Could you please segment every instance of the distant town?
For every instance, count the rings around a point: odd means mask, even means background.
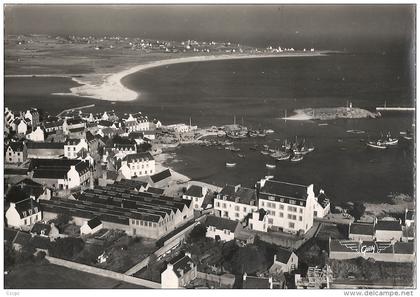
[[[15,269],[30,269],[35,275],[45,268],[56,273],[68,273],[62,269],[72,269],[94,278],[89,286],[98,287],[102,278],[111,279],[117,288],[220,288],[303,289],[326,288],[412,288],[415,259],[415,209],[407,206],[398,220],[386,213],[364,221],[366,206],[361,202],[348,203],[346,207],[335,206],[328,193],[315,184],[298,184],[291,180],[279,180],[271,176],[261,176],[253,188],[228,184],[222,187],[190,179],[165,166],[163,155],[166,149],[184,143],[219,146],[234,149],[231,142],[237,138],[265,136],[271,130],[251,131],[239,124],[205,128],[186,123],[168,125],[139,111],[128,114],[119,114],[113,110],[98,113],[90,112],[91,106],[82,106],[53,115],[33,107],[26,110],[12,110],[6,107],[4,112],[5,252],[5,288],[19,288],[22,284]],[[142,40],[127,41],[119,38],[68,37],[60,42],[89,44],[99,51],[121,43],[134,49],[158,48],[163,51],[186,50],[209,50],[208,44],[189,43],[183,44],[152,43]],[[282,151],[266,151],[280,159],[289,151],[297,158],[315,148],[290,145]],[[401,195],[396,200],[413,201]],[[242,50],[233,45],[229,50]],[[24,45],[28,40],[18,39]],[[236,165],[226,162],[227,167]]]

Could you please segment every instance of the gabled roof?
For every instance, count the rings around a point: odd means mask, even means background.
[[[32,159],[30,163],[28,172],[34,171],[33,178],[41,178],[60,179],[66,176],[68,171],[70,170],[71,166],[75,166],[75,170],[80,174],[82,174],[89,171],[89,163],[80,160],[60,159]]]
[[[270,283],[269,278],[263,278],[252,276],[245,276],[245,280],[243,282],[243,288],[246,289],[270,289],[271,287]]]
[[[380,220],[382,221],[378,221],[375,226],[375,230],[386,231],[402,231],[402,227],[399,221],[388,221]]]
[[[97,217],[96,217],[92,219],[87,222],[87,225],[92,229],[93,229],[102,224],[101,220]]]
[[[330,202],[329,198],[327,197],[325,193],[320,193],[317,198],[318,202],[322,207],[323,208],[327,207]]]
[[[20,218],[24,218],[29,216],[30,215],[29,211],[33,212],[31,213],[33,214],[37,213],[40,211],[39,206],[39,204],[34,200],[30,198],[27,199],[16,203],[15,206],[16,209],[19,214]]]
[[[202,197],[203,195],[202,187],[200,186],[195,185],[191,185],[187,190],[185,194],[185,195],[195,197]]]
[[[41,235],[43,231],[44,236],[45,235],[48,235],[51,230],[51,226],[49,224],[45,224],[38,222],[34,224],[30,232],[33,233],[37,233],[35,234]]]
[[[16,236],[13,241],[13,244],[18,244],[23,246],[30,242],[30,238],[31,240],[31,235],[28,233],[27,233],[20,231],[19,230]]]
[[[253,201],[255,206],[257,198],[256,190],[244,187],[238,186],[228,185],[224,187],[220,193],[220,196],[225,197],[226,197],[226,200],[243,204],[251,205],[251,201]]]
[[[148,152],[140,152],[142,153],[130,154],[125,156],[123,160],[126,161],[127,161],[128,164],[134,162],[141,162],[145,161],[154,160],[153,156]]]
[[[6,201],[10,203],[11,202],[15,203],[28,199],[29,197],[28,193],[24,191],[21,187],[17,186],[13,186],[7,191],[6,196]]]
[[[281,247],[277,249],[276,256],[276,261],[286,264],[287,264],[289,260],[292,255],[293,252],[287,249]]]
[[[67,119],[67,124],[70,125],[75,125],[84,123],[84,121],[80,118],[71,118]]]
[[[156,183],[161,181],[167,178],[170,178],[172,175],[169,169],[167,169],[151,176],[150,177],[153,183]]]
[[[156,188],[152,187],[148,187],[150,188],[147,188],[146,192],[159,195],[163,195],[164,191],[164,189]]]
[[[76,145],[80,143],[81,141],[81,139],[67,139],[65,143],[65,145]]]
[[[23,142],[11,142],[8,144],[8,148],[9,147],[15,152],[23,152],[24,148]]]
[[[118,187],[119,187],[131,190],[140,190],[142,187],[145,188],[147,187],[148,183],[143,181],[131,179],[132,180],[126,179],[121,179],[121,180],[114,183],[113,186]]]
[[[351,223],[349,233],[351,234],[364,235],[368,235],[373,236],[374,234],[374,224],[372,223]]]
[[[27,145],[28,150],[31,149],[59,149],[64,150],[64,143],[50,142],[28,142]]]
[[[291,198],[302,200],[307,200],[307,186],[291,183],[279,181],[271,180],[267,180],[264,185],[260,190],[261,193],[265,193],[282,197]]]
[[[205,223],[206,228],[207,227],[210,226],[214,227],[219,230],[228,230],[232,232],[235,232],[236,229],[239,223],[239,222],[219,217],[213,216],[209,215],[211,216],[207,216]]]
[[[179,278],[180,277],[184,274],[192,269],[195,265],[191,258],[187,256],[183,253],[180,253],[180,254],[170,260],[169,263],[173,265],[173,270]],[[181,275],[181,271],[183,272]]]

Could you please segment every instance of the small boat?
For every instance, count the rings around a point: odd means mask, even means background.
[[[386,145],[389,146],[397,145],[399,140],[396,138],[390,138],[384,141],[385,146]]]
[[[258,149],[255,147],[249,147],[250,150],[252,150],[256,151]]]
[[[270,169],[272,169],[276,168],[276,165],[274,164],[270,164],[266,163],[266,167]]]
[[[268,129],[264,131],[266,134],[270,134],[274,133],[274,130],[270,129]]]
[[[367,144],[367,146],[372,148],[379,149],[386,149],[387,147],[383,142],[379,141],[373,142],[375,141],[369,141]]]
[[[258,136],[258,132],[254,131],[249,131],[249,133],[248,133],[250,137],[257,137]]]
[[[289,160],[292,162],[298,162],[302,160],[303,160],[304,156],[303,158],[303,155],[295,155]]]
[[[281,161],[288,160],[290,157],[290,153],[289,155],[288,153],[280,157],[276,158],[277,161]]]
[[[228,146],[233,145],[233,142],[229,141],[226,141],[225,144],[226,145]]]
[[[349,130],[345,131],[348,133],[359,134],[363,134],[366,132],[362,130],[355,130],[351,129],[353,130]]]
[[[245,158],[245,155],[243,154],[238,154],[237,156],[241,158]]]
[[[329,124],[327,123],[319,123],[318,126],[326,126]]]
[[[261,154],[264,155],[268,155],[271,153],[269,151],[265,150],[261,151]]]
[[[258,130],[258,136],[261,137],[265,137],[266,135],[266,133],[265,132],[260,130],[259,132]]]
[[[405,135],[403,138],[407,140],[412,140],[413,138],[413,137],[409,135]]]
[[[236,166],[236,163],[232,162],[226,162],[226,166],[227,168],[231,168]]]

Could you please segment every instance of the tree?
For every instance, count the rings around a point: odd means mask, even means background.
[[[81,251],[83,250],[84,244],[83,240],[79,238],[68,237],[66,238],[58,238],[52,246],[49,251],[51,255],[51,256],[65,259],[70,260],[77,254]]]
[[[354,202],[353,207],[349,210],[349,214],[353,216],[356,219],[354,220],[359,220],[363,215],[365,211],[366,207],[364,206],[363,202],[356,201],[358,202]]]
[[[190,241],[192,242],[196,242],[200,240],[201,239],[205,238],[206,234],[206,227],[202,224],[198,224],[198,225],[194,227],[189,236]]]

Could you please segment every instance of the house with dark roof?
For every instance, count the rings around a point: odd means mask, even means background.
[[[120,172],[125,179],[129,179],[142,176],[147,176],[155,174],[155,161],[152,155],[148,152],[140,152],[142,153],[129,154],[124,157],[121,162],[121,166],[118,171]]]
[[[115,187],[122,187],[120,188],[131,190],[140,192],[144,192],[148,187],[148,183],[140,180],[128,179],[122,179],[118,181],[117,181],[112,185]]]
[[[27,158],[30,159],[37,159],[39,158],[44,159],[48,158],[49,159],[57,159],[63,156],[64,154],[64,143],[48,142],[28,142],[27,145]]]
[[[68,118],[64,119],[63,124],[63,131],[66,135],[70,133],[70,130],[79,129],[83,129],[83,131],[86,127],[86,123],[79,117],[76,117],[72,118]]]
[[[354,222],[349,224],[349,236],[348,234],[349,239],[358,241],[359,240],[373,240],[375,235],[375,226],[373,222],[372,223],[360,222]]]
[[[381,241],[401,241],[403,235],[401,221],[394,220],[390,221],[384,220],[376,220],[375,225],[375,236],[376,240]]]
[[[69,159],[78,159],[78,153],[83,149],[87,151],[88,149],[88,145],[85,139],[79,139],[75,138],[77,139],[67,139],[65,143],[64,144],[64,156]]]
[[[203,209],[203,205],[204,199],[207,193],[207,188],[205,187],[200,186],[196,185],[191,185],[187,188],[186,192],[183,195],[183,199],[190,200],[193,202],[193,208],[196,210],[201,210]]]
[[[59,213],[67,213],[72,216],[74,223],[81,227],[85,222],[97,217],[103,224],[103,228],[121,230],[132,236],[137,236],[158,239],[189,222],[194,216],[190,201],[177,198],[153,195],[145,192],[139,192],[110,185],[104,187],[98,186],[93,189],[89,189],[85,190],[79,195],[77,200],[54,198],[50,200],[39,200],[44,217],[48,220],[55,219]]]
[[[79,160],[57,159],[32,159],[28,169],[28,174],[33,180],[46,185],[51,188],[59,190],[73,189],[83,185],[87,185],[91,176],[91,172],[89,167],[89,163]]]
[[[186,286],[197,277],[197,266],[191,258],[191,254],[182,252],[170,260],[167,264],[166,268],[161,274],[161,283],[163,289],[168,289],[183,288]]]
[[[265,277],[248,276],[247,273],[244,273],[243,278],[242,288],[245,289],[273,289],[273,282],[272,277],[267,278]]]
[[[235,234],[239,234],[242,229],[241,224],[237,221],[230,220],[225,218],[209,215],[206,219],[205,224],[206,230],[206,237],[211,238],[222,241],[230,241],[235,239]]]
[[[299,232],[306,233],[312,228],[313,224],[315,206],[317,202],[315,197],[313,184],[309,185],[303,185],[289,182],[279,181],[270,178],[266,178],[257,183],[258,201],[258,208],[263,209],[267,212],[268,222],[268,229],[277,230],[295,234]],[[256,222],[249,222],[257,227]]]
[[[172,175],[170,169],[167,169],[165,170],[150,176],[149,179],[149,184],[155,187],[161,188],[165,188],[169,186],[169,185],[172,180]]]
[[[81,226],[80,230],[80,234],[82,235],[86,235],[93,234],[97,232],[103,228],[103,224],[99,218],[97,217],[87,221]]]
[[[147,187],[147,190],[146,188],[145,192],[155,195],[159,195],[159,196],[164,194],[164,189],[157,188],[151,187]]]
[[[12,242],[13,246],[16,251],[19,251],[30,242],[31,238],[31,235],[28,233],[20,231],[18,231],[15,237]]]
[[[53,119],[52,120],[46,121],[45,121],[43,125],[46,133],[53,133],[58,131],[62,131],[63,129],[63,120]]]
[[[288,273],[298,268],[298,256],[292,251],[288,249],[279,247],[274,255],[273,265],[271,266],[269,270],[270,274],[281,274],[286,272]]]
[[[330,200],[325,193],[325,191],[321,189],[319,192],[318,196],[315,197],[316,202],[314,206],[314,217],[321,218],[325,217],[330,211]]]
[[[14,188],[19,188],[25,193],[26,193],[27,198],[31,197],[33,198],[37,201],[40,199],[51,199],[52,193],[51,189],[47,187],[28,178],[25,178],[14,185]]]
[[[257,194],[255,189],[246,188],[239,185],[234,186],[232,185],[226,185],[217,195],[214,201],[214,209],[221,217],[231,219],[229,220],[243,221],[246,216],[251,213],[258,209],[257,200]]]
[[[16,202],[10,202],[9,208],[7,210],[5,215],[7,222],[7,226],[15,228],[29,228],[33,224],[37,222],[42,220],[42,213],[38,203],[32,197],[27,199]]]
[[[22,142],[15,142],[11,141],[5,148],[5,163],[12,163],[10,164],[19,163],[23,163],[27,158],[27,150],[26,145]]]

